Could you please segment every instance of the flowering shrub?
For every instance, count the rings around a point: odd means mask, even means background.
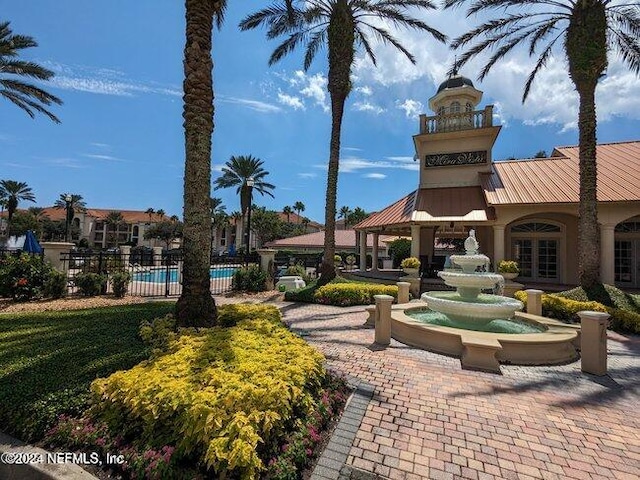
[[[519,273],[519,266],[517,262],[513,261],[511,261],[503,260],[499,262],[498,267],[498,273]]]
[[[640,314],[623,309],[608,307],[598,302],[592,301],[583,302],[574,300],[551,294],[542,294],[542,303],[543,315],[560,320],[570,322],[579,322],[578,312],[588,310],[602,312],[607,312],[611,316],[610,321],[610,328],[617,331],[625,331],[633,333],[640,333]],[[514,295],[516,299],[522,301],[526,307],[527,297],[527,293],[523,291],[517,291]]]
[[[18,301],[25,301],[42,295],[45,283],[53,271],[53,267],[41,256],[24,253],[18,256],[10,256],[0,259],[0,297],[10,297]]]
[[[314,298],[317,303],[327,304],[339,306],[366,305],[374,303],[373,296],[381,294],[390,295],[397,299],[398,287],[394,285],[371,284],[361,283],[330,283],[317,289],[314,294]]]
[[[402,269],[411,268],[420,268],[421,263],[419,259],[415,257],[410,257],[403,259],[401,263],[401,267]]]
[[[172,458],[206,466],[216,478],[225,477],[255,478],[266,466],[258,453],[263,445],[270,445],[284,434],[287,426],[295,423],[296,419],[309,416],[314,411],[314,395],[319,389],[325,374],[323,366],[324,357],[288,330],[280,321],[279,311],[275,307],[243,305],[241,315],[238,310],[231,314],[245,317],[234,327],[227,328],[217,327],[181,335],[169,341],[167,352],[126,371],[120,371],[105,379],[97,379],[91,387],[95,402],[91,413],[108,424],[111,430],[119,432],[126,438],[139,438],[157,452],[164,445],[176,446]],[[226,315],[226,305],[219,308],[222,316]]]

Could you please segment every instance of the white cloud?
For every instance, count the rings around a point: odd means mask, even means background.
[[[96,142],[93,142],[89,144],[92,146],[105,149],[109,149],[112,147],[108,144]]]
[[[310,76],[303,73],[304,77],[298,76],[303,79],[305,86],[298,92],[301,94],[311,99],[327,113],[329,110],[329,106],[327,102],[327,78],[320,73]]]
[[[353,105],[353,109],[357,111],[368,112],[378,115],[386,111],[385,109],[377,105],[373,104],[369,102],[355,102]]]
[[[407,118],[417,118],[420,114],[424,113],[424,108],[423,104],[419,101],[411,99],[405,99],[405,101],[401,103],[398,100],[396,103],[398,109],[402,109],[404,111]]]
[[[355,88],[355,91],[362,94],[363,95],[367,96],[371,96],[373,94],[373,90],[368,86],[361,86]]]
[[[73,169],[81,168],[85,168],[85,166],[77,160],[72,158],[49,158],[43,159],[43,163],[44,163],[53,167],[62,168],[75,168]]]
[[[415,158],[411,156],[390,156],[385,159],[396,162],[409,163],[415,162]]]
[[[313,178],[317,177],[317,174],[315,173],[298,173],[298,176],[302,178]]]
[[[302,109],[300,110],[305,110],[304,104],[299,97],[293,96],[283,93],[280,90],[278,93],[278,100],[281,104],[286,105],[291,107],[295,110]]]
[[[362,151],[362,149],[361,148],[351,147],[341,147],[341,150],[350,151]]]
[[[564,130],[576,128],[578,97],[567,72],[567,67],[560,43],[544,69],[539,72],[525,104],[521,102],[524,85],[538,58],[530,58],[526,48],[515,49],[504,59],[496,63],[487,77],[480,83],[475,79],[487,56],[474,60],[462,68],[461,74],[471,78],[478,89],[484,91],[485,97],[479,107],[491,102],[501,107],[494,110],[495,118],[505,124],[513,119],[532,125],[544,123],[558,125]],[[453,52],[423,33],[410,30],[397,30],[391,27],[391,31],[401,44],[414,54],[416,61],[415,66],[390,46],[378,44],[374,46],[377,60],[376,67],[360,52],[354,67],[354,76],[360,84],[372,85],[379,91],[378,84],[387,87],[384,95],[388,97],[390,92],[406,90],[406,85],[419,80],[427,96],[435,94],[437,86],[444,80],[457,52]],[[598,121],[606,121],[618,115],[640,120],[640,96],[635,93],[640,91],[640,78],[633,73],[611,52],[607,76],[602,79],[596,91],[596,101]],[[452,38],[470,30],[488,17],[476,16],[469,18],[462,14],[454,15],[450,12],[433,11],[426,13],[418,13],[417,17],[445,33]],[[421,113],[431,114],[427,111],[417,111],[406,100],[397,107],[402,108],[408,117]]]
[[[275,113],[280,112],[283,110],[276,105],[260,101],[255,100],[245,99],[234,97],[218,96],[219,100],[226,103],[236,104],[250,109],[262,113]]]
[[[223,168],[225,167],[225,164],[212,164],[211,167],[212,172],[219,172],[221,173]]]
[[[387,175],[379,173],[370,173],[363,175],[364,178],[379,179],[384,179],[388,176]]]
[[[100,160],[111,161],[121,162],[125,160],[119,158],[108,155],[94,154],[83,154],[82,156],[89,158]]]
[[[407,157],[399,157],[403,160],[394,160],[395,157],[389,157],[385,160],[378,161],[374,161],[357,157],[345,157],[340,159],[339,171],[342,173],[351,173],[366,169],[392,169],[411,170],[415,171],[419,170],[419,165],[415,162],[409,163],[404,159]],[[314,168],[327,169],[327,164],[315,164]]]
[[[118,96],[126,96],[131,97],[137,94],[155,94],[173,96],[182,96],[182,90],[172,86],[161,85],[156,82],[128,79],[124,73],[115,69],[77,65],[67,65],[44,60],[43,65],[57,74],[45,84],[62,89],[79,91],[89,93]]]

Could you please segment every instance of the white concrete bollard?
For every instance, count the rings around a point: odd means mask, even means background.
[[[398,290],[398,304],[402,304],[410,302],[409,301],[409,290],[411,286],[411,283],[407,282],[397,282]]]
[[[543,291],[534,289],[528,289],[524,291],[527,293],[527,301],[526,312],[530,314],[535,315],[542,316],[542,297]]]
[[[391,332],[391,308],[394,298],[388,295],[374,295],[376,306],[375,329],[375,343],[386,346],[390,344]]]
[[[602,376],[607,374],[607,335],[606,331],[609,317],[609,313],[590,311],[582,311],[577,313],[581,320],[581,368],[583,372],[589,373],[595,375]]]

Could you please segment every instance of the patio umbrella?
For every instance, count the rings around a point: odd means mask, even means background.
[[[33,254],[41,254],[43,250],[32,231],[28,230],[26,233],[24,243],[22,250],[25,252]]]

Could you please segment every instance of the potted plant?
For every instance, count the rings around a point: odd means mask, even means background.
[[[516,278],[519,274],[519,267],[517,262],[510,260],[501,260],[498,265],[498,272],[507,280],[512,280]]]
[[[409,257],[402,260],[401,265],[403,272],[410,276],[417,276],[420,268],[421,263],[420,260],[415,257]]]

